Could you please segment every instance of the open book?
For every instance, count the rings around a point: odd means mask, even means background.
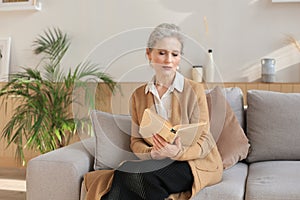
[[[139,131],[143,138],[151,138],[153,134],[157,133],[162,137],[169,143],[173,143],[176,138],[176,137],[180,137],[181,141],[184,146],[189,146],[195,143],[199,137],[198,133],[200,133],[201,132],[197,129],[201,129],[202,127],[207,125],[207,123],[202,123],[182,124],[173,126],[170,122],[151,110],[149,109],[145,109],[145,110],[142,117],[142,122],[141,120]]]

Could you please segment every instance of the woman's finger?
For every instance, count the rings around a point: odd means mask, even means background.
[[[162,139],[158,134],[154,134],[154,140],[156,145],[160,148],[164,147],[165,145],[164,141]]]
[[[162,137],[158,134],[155,134],[155,136],[160,143],[164,146],[168,144],[168,142]]]

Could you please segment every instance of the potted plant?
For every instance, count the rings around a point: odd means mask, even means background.
[[[81,120],[75,120],[71,112],[72,105],[75,101],[72,95],[73,89],[79,85],[86,88],[87,84],[83,79],[88,78],[92,78],[105,83],[112,92],[116,87],[116,83],[108,74],[101,72],[98,66],[87,62],[82,63],[77,65],[74,70],[70,69],[66,74],[62,71],[61,60],[69,48],[70,41],[67,35],[57,28],[45,30],[43,35],[39,35],[33,43],[35,55],[42,55],[42,59],[37,68],[23,68],[24,71],[12,74],[10,80],[0,91],[0,96],[4,96],[4,101],[11,96],[15,96],[19,103],[15,109],[10,119],[2,131],[2,137],[7,140],[8,146],[12,144],[16,144],[16,156],[25,166],[25,158],[23,150],[26,149],[37,150],[42,154],[67,145],[72,137],[76,132],[76,128],[85,121]]]

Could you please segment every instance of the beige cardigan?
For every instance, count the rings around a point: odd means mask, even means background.
[[[190,147],[184,147],[183,151],[173,159],[183,161],[188,161],[194,177],[194,182],[191,191],[184,193],[171,195],[172,199],[188,199],[192,197],[204,187],[210,185],[215,184],[221,181],[223,169],[222,161],[215,142],[209,130],[209,125],[198,131],[198,142]],[[203,85],[187,79],[185,79],[183,92],[174,91],[172,95],[172,110],[171,121],[172,125],[181,124],[202,122],[206,122],[209,124],[208,109]],[[155,110],[153,95],[150,93],[145,94],[145,89],[146,85],[142,85],[133,92],[131,102],[132,129],[131,146],[132,151],[141,159],[151,159],[150,152],[152,148],[152,140],[143,140],[138,132],[138,128],[142,117],[143,111],[147,108]],[[85,175],[85,183],[87,191],[86,199],[91,200],[98,199],[109,191],[113,175],[113,170],[99,170]]]

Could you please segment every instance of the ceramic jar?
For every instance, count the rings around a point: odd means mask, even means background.
[[[265,58],[261,59],[262,70],[261,68],[262,74],[261,73],[262,78],[262,82],[275,82],[275,63],[276,63],[275,59],[269,58]]]

